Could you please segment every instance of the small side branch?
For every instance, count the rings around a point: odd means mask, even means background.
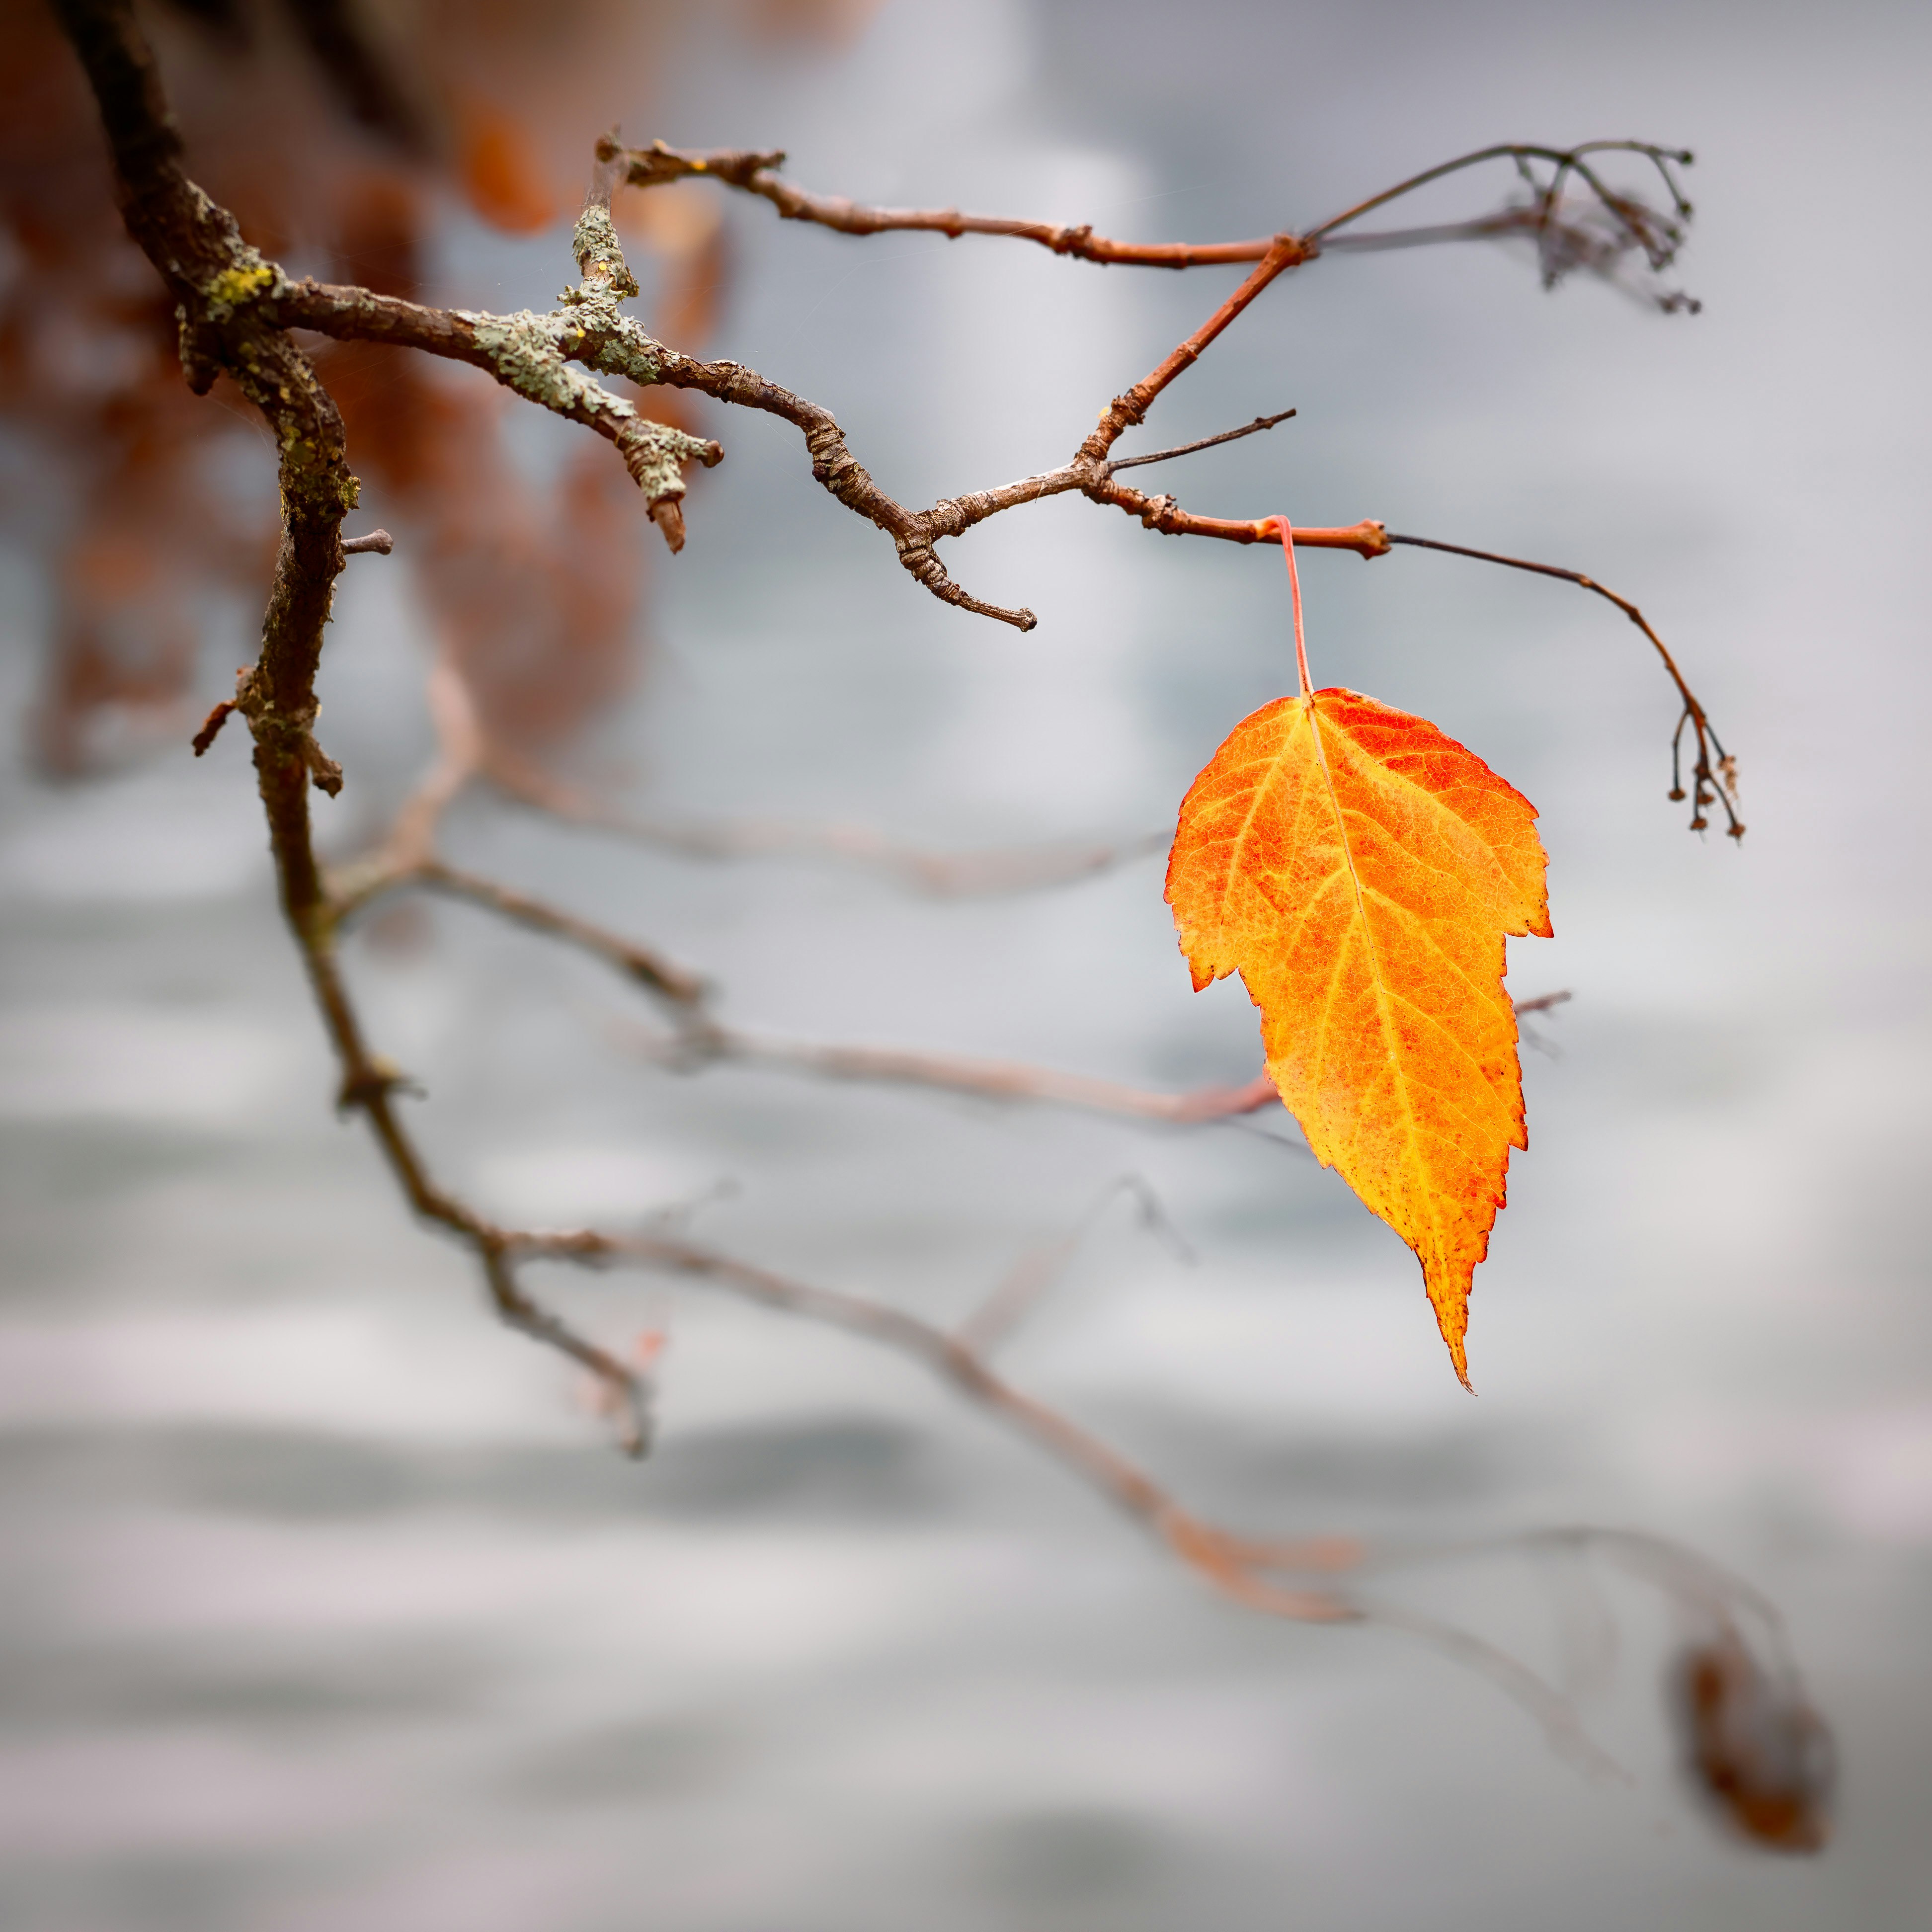
[[[388,892],[417,889],[467,902],[514,925],[562,941],[598,958],[665,1004],[683,1012],[700,1006],[706,994],[704,981],[652,950],[528,895],[431,860],[368,888],[338,916],[345,920]]]
[[[1677,802],[1686,797],[1680,776],[1679,748],[1684,727],[1691,727],[1696,748],[1690,830],[1702,831],[1708,826],[1707,807],[1720,803],[1727,818],[1726,836],[1741,842],[1747,829],[1736,811],[1737,770],[1736,758],[1725,751],[1702,706],[1684,679],[1670,651],[1636,605],[1581,572],[1420,537],[1390,533],[1386,543],[1436,550],[1570,582],[1603,598],[1622,611],[1652,644],[1678,694],[1683,707],[1672,742],[1672,785],[1668,796]]]
[[[1500,144],[1454,158],[1372,196],[1307,232],[1310,252],[1479,238],[1502,232],[1529,232],[1538,242],[1546,285],[1577,266],[1606,274],[1630,249],[1640,249],[1654,272],[1672,260],[1692,211],[1672,170],[1692,163],[1689,152],[1628,140],[1587,142],[1566,150],[1526,143]],[[780,151],[676,149],[658,140],[643,148],[626,148],[611,137],[598,144],[598,161],[632,186],[644,189],[687,179],[709,180],[768,202],[782,217],[858,237],[898,231],[1018,239],[1062,255],[1098,263],[1182,269],[1261,262],[1279,242],[1279,236],[1216,243],[1130,243],[1096,234],[1092,226],[970,214],[956,208],[879,208],[812,191],[777,172],[787,157]],[[1361,216],[1460,171],[1502,158],[1512,160],[1534,194],[1528,208],[1509,208],[1484,220],[1367,238],[1342,232]],[[1593,158],[1618,152],[1636,155],[1651,164],[1670,200],[1667,214],[1608,186]],[[1611,232],[1604,243],[1563,213],[1564,187],[1572,177],[1582,183]],[[1657,298],[1666,310],[1697,307],[1681,294]],[[1540,162],[1551,170],[1547,183],[1537,180],[1533,164]]]
[[[1306,238],[1315,248],[1367,250],[1510,236],[1526,236],[1536,245],[1545,288],[1553,288],[1567,274],[1581,268],[1610,280],[1629,254],[1640,254],[1652,274],[1658,274],[1673,261],[1684,241],[1693,210],[1672,170],[1693,162],[1690,152],[1635,141],[1603,141],[1561,150],[1530,144],[1505,144],[1479,150],[1429,170],[1357,205],[1311,231]],[[1511,160],[1529,197],[1480,220],[1367,235],[1342,232],[1363,214],[1460,170],[1501,158]],[[1609,187],[1592,158],[1614,153],[1636,154],[1652,165],[1670,200],[1667,212]],[[1680,290],[1646,291],[1664,311],[1696,313],[1701,305]],[[1573,177],[1587,188],[1580,214],[1573,214],[1565,189]],[[1550,170],[1547,179],[1538,178],[1534,165],[1540,162]]]
[[[1632,140],[1588,142],[1566,150],[1522,142],[1498,144],[1467,153],[1423,171],[1353,206],[1308,231],[1307,239],[1318,244],[1364,215],[1438,180],[1493,160],[1510,159],[1521,170],[1528,162],[1540,160],[1558,170],[1558,188],[1564,176],[1574,172],[1607,206],[1628,206],[1601,180],[1588,158],[1600,154],[1630,152],[1649,161],[1659,175],[1678,218],[1688,218],[1693,210],[1671,171],[1672,166],[1691,166],[1693,153]]]
[[[598,145],[599,160],[622,160],[628,184],[644,188],[692,178],[713,181],[770,202],[782,218],[810,223],[847,235],[862,236],[889,232],[933,232],[954,239],[968,234],[1024,240],[1059,254],[1095,262],[1179,268],[1251,262],[1266,255],[1274,237],[1209,244],[1124,242],[1096,234],[1090,224],[1069,225],[964,214],[958,210],[878,208],[811,192],[776,174],[786,158],[782,151],[679,151],[658,141],[642,149],[625,149],[608,140]]]
[[[1108,475],[1180,457],[1238,440],[1268,430],[1297,416],[1298,410],[1292,408],[1273,416],[1258,417],[1247,424],[1186,444],[1148,454],[1112,460],[1106,466]]]
[[[1104,1186],[1075,1224],[1056,1238],[1026,1251],[991,1294],[952,1330],[956,1341],[983,1356],[988,1355],[1024,1321],[1054,1285],[1106,1208],[1120,1195],[1133,1201],[1142,1228],[1159,1236],[1178,1259],[1190,1264],[1196,1257],[1175,1229],[1153,1190],[1142,1176],[1130,1173],[1118,1176]]]
[[[650,1386],[644,1377],[606,1350],[578,1335],[566,1322],[534,1300],[520,1285],[506,1243],[492,1239],[480,1246],[485,1280],[494,1309],[506,1324],[566,1355],[589,1371],[611,1399],[618,1418],[617,1441],[624,1454],[639,1460],[648,1454],[654,1433]]]
[[[926,897],[946,900],[1016,895],[1070,884],[1165,850],[1172,840],[1172,828],[1115,841],[1066,840],[976,850],[944,851],[903,843],[862,824],[814,825],[776,819],[694,819],[632,814],[616,809],[550,778],[526,761],[493,752],[485,754],[482,776],[506,797],[544,814],[614,838],[694,860],[816,860],[867,869]]]
[[[799,1042],[749,1032],[712,1022],[698,1038],[681,1034],[643,1036],[636,1042],[650,1057],[685,1072],[713,1064],[740,1064],[848,1083],[910,1086],[1006,1102],[1046,1104],[1174,1126],[1192,1126],[1237,1118],[1279,1102],[1276,1089],[1265,1073],[1242,1086],[1205,1088],[1180,1094],[1159,1093],[1022,1063],[852,1045]]]

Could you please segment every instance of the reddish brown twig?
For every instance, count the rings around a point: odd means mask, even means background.
[[[786,159],[782,152],[676,150],[656,141],[646,148],[626,150],[608,140],[598,145],[600,160],[622,159],[628,184],[642,188],[692,178],[713,180],[769,201],[784,219],[806,221],[848,235],[866,236],[888,232],[929,232],[955,238],[969,234],[1025,240],[1058,254],[1091,262],[1180,268],[1256,262],[1266,254],[1274,238],[1208,244],[1123,242],[1096,235],[1089,224],[1066,225],[963,214],[958,210],[871,208],[841,197],[815,194],[779,177],[775,171]]]
[[[1702,831],[1708,826],[1706,810],[1712,802],[1721,803],[1728,819],[1727,836],[1741,842],[1746,828],[1735,810],[1737,770],[1736,758],[1725,751],[1702,706],[1686,681],[1671,653],[1636,605],[1583,573],[1574,570],[1423,538],[1390,533],[1387,544],[1433,550],[1570,582],[1603,598],[1619,609],[1652,644],[1678,694],[1683,706],[1672,746],[1672,783],[1668,796],[1675,802],[1684,799],[1679,765],[1679,746],[1685,724],[1692,726],[1697,752],[1690,830]]]
[[[1606,273],[1629,248],[1641,249],[1654,272],[1669,265],[1692,211],[1670,169],[1692,163],[1690,154],[1648,143],[1621,140],[1588,142],[1567,150],[1522,143],[1501,144],[1468,154],[1420,172],[1348,208],[1303,236],[1310,256],[1324,247],[1391,248],[1528,231],[1538,239],[1547,284],[1577,265]],[[777,174],[786,157],[782,152],[679,150],[657,140],[643,148],[626,149],[612,136],[598,144],[599,164],[620,170],[628,184],[644,189],[685,179],[707,179],[768,201],[784,219],[808,222],[851,236],[904,231],[1019,239],[1095,263],[1181,269],[1259,262],[1280,242],[1278,236],[1219,243],[1132,243],[1096,235],[1090,226],[962,214],[958,208],[878,208],[811,191]],[[1450,175],[1496,159],[1510,159],[1536,193],[1531,208],[1469,222],[1366,237],[1349,237],[1341,232],[1360,217]],[[1608,187],[1590,158],[1608,153],[1631,153],[1651,163],[1672,200],[1668,216]],[[1613,230],[1607,261],[1562,212],[1564,188],[1571,176],[1583,182]],[[1696,308],[1682,296],[1666,293],[1657,298],[1665,308]],[[1547,184],[1536,181],[1530,164],[1545,162],[1552,171]]]

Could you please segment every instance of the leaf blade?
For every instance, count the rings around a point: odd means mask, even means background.
[[[1467,1293],[1502,1204],[1509,1149],[1526,1146],[1515,1014],[1502,987],[1506,936],[1550,935],[1543,853],[1530,802],[1431,723],[1334,687],[1267,705],[1238,725],[1189,790],[1170,860],[1166,891],[1196,988],[1238,971],[1259,1010],[1269,1072],[1322,1164],[1333,1166],[1416,1252],[1451,1360],[1466,1387]]]

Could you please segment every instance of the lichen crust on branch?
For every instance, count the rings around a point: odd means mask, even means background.
[[[641,290],[628,266],[606,202],[594,199],[584,208],[573,232],[572,251],[585,281],[584,288],[566,292],[565,301],[573,303],[587,302],[602,296],[616,300],[637,296]]]
[[[602,328],[580,314],[538,314],[526,309],[506,316],[458,309],[454,316],[469,325],[472,340],[487,364],[506,386],[550,411],[598,428],[614,441],[652,514],[686,494],[683,464],[715,465],[722,454],[718,444],[640,416],[634,404],[607,390],[576,362],[579,358],[608,366],[642,383],[658,380],[658,346],[638,331],[634,336],[613,314]]]
[[[475,342],[499,378],[518,394],[556,413],[587,420],[602,412],[621,417],[635,415],[634,406],[608,392],[568,359],[580,347],[584,329],[574,317],[554,314],[540,314],[526,309],[506,316],[460,309],[453,312],[470,326]]]

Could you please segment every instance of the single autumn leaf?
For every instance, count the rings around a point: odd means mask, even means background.
[[[1237,971],[1259,1010],[1268,1072],[1312,1147],[1415,1252],[1455,1369],[1466,1387],[1467,1294],[1504,1193],[1509,1148],[1526,1147],[1516,1015],[1503,988],[1505,936],[1550,935],[1543,851],[1529,801],[1433,724],[1345,688],[1308,691],[1297,589],[1300,692],[1260,709],[1234,729],[1192,784],[1182,806],[1166,889],[1196,989]]]

